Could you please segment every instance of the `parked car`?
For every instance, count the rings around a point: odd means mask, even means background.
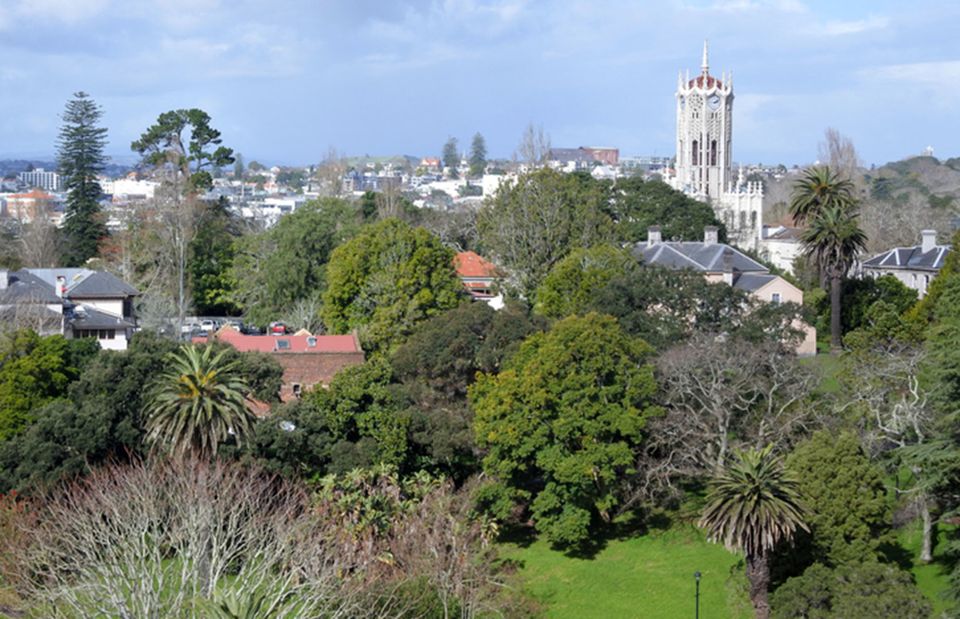
[[[217,325],[215,321],[208,319],[206,319],[201,321],[199,326],[201,331],[208,333],[215,331],[217,329]]]
[[[287,332],[287,328],[285,324],[281,322],[272,322],[269,326],[269,334],[274,335],[285,335]]]

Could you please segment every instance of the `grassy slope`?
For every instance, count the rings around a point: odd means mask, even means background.
[[[934,550],[934,561],[929,564],[922,564],[917,561],[920,554],[921,542],[921,527],[919,522],[914,522],[902,529],[899,533],[899,540],[902,546],[909,551],[914,562],[910,570],[914,575],[918,586],[927,598],[933,603],[935,612],[934,616],[940,617],[949,605],[943,595],[949,586],[948,574],[945,567],[943,554],[946,546],[946,533],[942,526],[939,531],[938,542]]]
[[[575,558],[550,549],[546,543],[537,541],[525,548],[508,543],[502,546],[503,556],[518,561],[530,592],[544,604],[547,617],[579,619],[618,617],[626,618],[669,619],[694,615],[694,571],[701,571],[701,617],[714,619],[750,617],[746,592],[746,581],[737,556],[728,552],[721,546],[707,543],[701,533],[690,527],[676,527],[667,531],[658,531],[638,537],[613,540],[592,558]]]

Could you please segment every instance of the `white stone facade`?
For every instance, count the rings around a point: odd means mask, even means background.
[[[761,234],[763,189],[760,183],[745,182],[741,170],[735,183],[732,174],[732,129],[734,96],[731,75],[724,74],[718,79],[709,74],[708,49],[705,41],[700,75],[692,79],[679,74],[676,95],[677,124],[675,172],[666,179],[671,186],[711,205],[727,229],[729,240],[742,248],[757,250]]]

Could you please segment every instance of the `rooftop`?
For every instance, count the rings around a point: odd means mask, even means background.
[[[242,334],[233,327],[225,326],[212,337],[231,345],[241,352],[288,353],[358,353],[362,351],[359,341],[355,335],[312,335],[305,333],[301,334],[277,336],[273,335],[248,335]],[[195,341],[204,341],[205,338],[195,338]]]

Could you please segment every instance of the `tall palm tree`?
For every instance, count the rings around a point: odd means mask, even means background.
[[[746,574],[750,584],[750,595],[757,619],[766,619],[769,615],[768,590],[770,578],[769,556],[779,542],[790,540],[798,529],[809,530],[804,522],[805,509],[799,497],[797,482],[786,473],[780,460],[772,454],[772,446],[763,449],[738,452],[735,460],[718,472],[710,487],[700,525],[706,529],[712,541],[721,541],[728,549],[744,551],[746,563]]]
[[[854,186],[851,180],[844,178],[827,166],[810,167],[805,171],[803,176],[793,185],[789,211],[795,223],[801,226],[817,216],[822,210],[833,207],[847,208],[856,206],[856,199],[854,193]]]
[[[831,351],[836,352],[842,348],[841,332],[842,282],[860,252],[864,251],[866,246],[866,236],[859,226],[859,216],[855,207],[837,205],[821,209],[808,225],[801,235],[800,240],[804,245],[806,254],[813,257],[821,272],[830,282],[831,316]]]
[[[215,354],[211,345],[200,348],[185,344],[176,352],[168,355],[169,368],[155,379],[150,390],[147,411],[147,437],[149,441],[168,450],[172,454],[181,456],[190,453],[204,458],[215,454],[218,445],[232,434],[239,442],[250,433],[255,417],[247,405],[250,389],[245,380],[238,374],[236,364],[225,362],[226,349]]]
[[[807,226],[800,236],[808,256],[814,256],[822,277],[830,280],[831,314],[831,348],[834,353],[842,348],[841,331],[842,280],[852,265],[858,253],[865,249],[866,236],[858,225],[858,205],[852,181],[825,166],[807,168],[802,178],[794,184],[789,210],[796,224]]]

